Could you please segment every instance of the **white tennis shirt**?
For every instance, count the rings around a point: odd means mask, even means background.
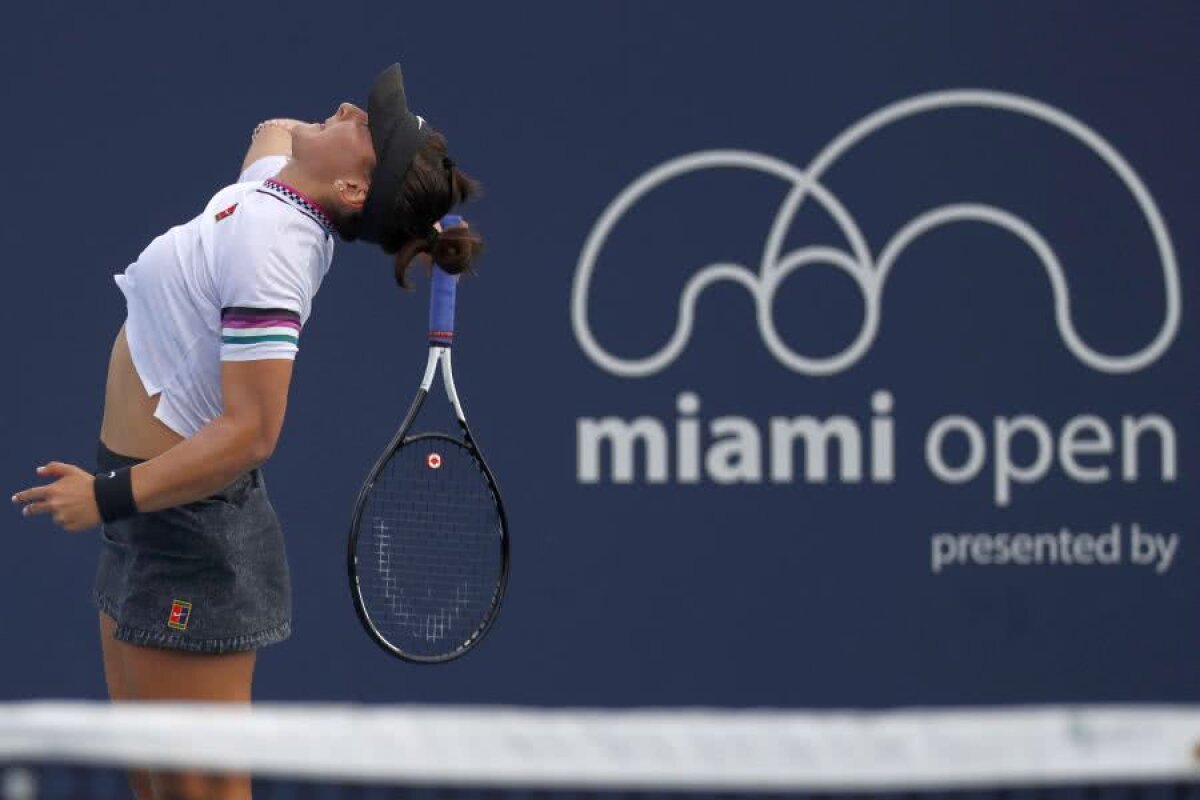
[[[158,236],[123,273],[113,277],[127,300],[125,331],[133,363],[148,394],[160,395],[154,415],[179,435],[190,437],[223,412],[220,362],[296,357],[300,331],[310,315],[312,302],[333,258],[335,233],[331,222],[319,207],[292,188],[271,179],[286,163],[286,157],[272,156],[255,161],[239,178],[239,182],[216,193],[199,216]]]

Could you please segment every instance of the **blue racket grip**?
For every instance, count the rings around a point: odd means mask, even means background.
[[[451,275],[435,265],[432,276],[430,300],[429,329],[429,344],[449,347],[453,344],[457,276]],[[457,215],[447,215],[441,219],[442,230],[461,224],[462,218]]]

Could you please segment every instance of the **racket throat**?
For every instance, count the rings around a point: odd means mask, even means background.
[[[454,381],[450,348],[436,345],[430,348],[427,364],[420,387],[423,393],[429,392],[440,362],[443,383],[449,401],[459,424],[465,426],[465,415],[460,402]]]

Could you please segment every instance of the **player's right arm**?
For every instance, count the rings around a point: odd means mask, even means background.
[[[208,497],[233,482],[240,475],[269,458],[281,430],[292,368],[292,360],[275,358],[222,364],[222,386],[225,397],[225,411],[194,435],[156,457],[132,467],[129,474],[135,510],[150,512]],[[66,530],[81,531],[99,524],[101,517],[95,494],[95,479],[91,473],[75,465],[53,461],[36,469],[40,478],[53,478],[52,482],[15,493],[11,502],[24,505],[23,515],[53,514],[54,522]]]
[[[223,412],[198,432],[155,458],[133,468],[132,478],[135,502],[139,511],[152,511],[196,500],[216,493],[243,473],[264,463],[272,454],[282,429],[292,371],[303,323],[320,280],[321,264],[319,250],[324,234],[301,215],[284,208],[282,221],[228,229],[214,260],[215,292],[220,305],[220,366]],[[272,205],[266,211],[279,213],[281,207]]]
[[[134,467],[132,477],[135,502],[139,511],[150,512],[190,502],[215,494],[245,472],[266,463],[274,450],[282,428],[293,365],[289,358],[243,361],[223,361],[220,368],[225,411],[190,438],[186,439],[155,458]]]

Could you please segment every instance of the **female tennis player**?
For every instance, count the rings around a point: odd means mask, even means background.
[[[281,641],[290,634],[291,595],[281,527],[268,499],[260,467],[270,456],[280,435],[299,338],[315,295],[332,261],[335,237],[371,241],[394,255],[396,279],[404,286],[404,271],[418,253],[428,253],[450,273],[466,269],[483,244],[466,226],[439,232],[435,222],[478,191],[475,183],[449,160],[445,139],[408,108],[398,64],[381,73],[370,93],[367,113],[346,102],[321,124],[269,119],[255,130],[239,182],[218,192],[196,218],[157,237],[116,280],[125,297],[128,313],[111,351],[96,473],[54,461],[36,469],[47,482],[14,495],[26,516],[47,514],[66,531],[84,531],[102,523],[102,544],[95,586],[106,678],[111,699],[249,702],[256,649]],[[140,774],[131,777],[138,800],[157,798],[248,798],[251,786],[245,777],[214,781],[198,775]]]

